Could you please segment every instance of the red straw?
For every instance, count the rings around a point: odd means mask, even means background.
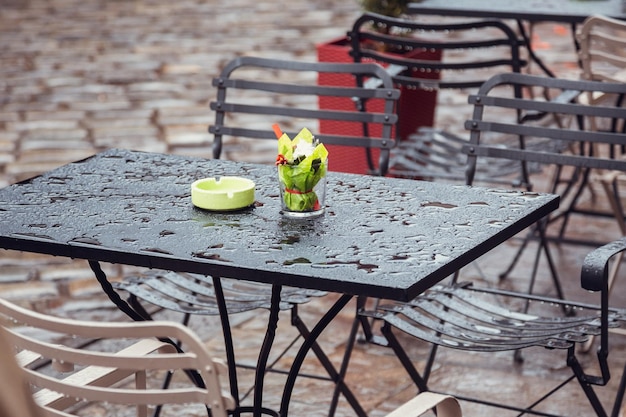
[[[283,134],[283,133],[280,128],[278,124],[273,124],[272,127],[277,138],[278,140]]]

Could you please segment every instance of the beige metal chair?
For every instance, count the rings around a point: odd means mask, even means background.
[[[577,33],[577,39],[580,45],[579,56],[581,67],[581,78],[588,80],[626,83],[626,22],[603,16],[596,15],[587,18]],[[592,179],[601,183],[609,199],[618,224],[622,233],[626,235],[626,227],[617,189],[618,181],[624,181],[624,175],[616,171],[606,171],[595,174]],[[580,100],[593,105],[598,105],[611,101],[610,105],[616,105],[621,106],[624,99],[623,95],[588,94],[581,96]],[[623,120],[614,120],[609,125],[599,126],[596,120],[592,118],[593,128],[598,129],[609,129],[613,131],[621,130],[623,133],[626,128]],[[595,149],[595,152],[607,152],[613,157],[624,158],[624,149],[622,145],[608,150]]]
[[[179,404],[191,409],[208,413],[214,417],[225,417],[235,405],[233,398],[222,388],[220,379],[226,372],[226,366],[221,360],[212,358],[202,341],[185,326],[173,322],[151,321],[133,323],[77,321],[37,313],[0,299],[0,312],[3,317],[5,339],[16,351],[17,362],[25,371],[26,380],[33,388],[33,396],[41,411],[42,416],[72,416],[82,404],[95,402],[102,403],[104,407],[137,406],[137,416],[147,416],[150,406]],[[162,381],[162,375],[169,371],[176,371],[183,375],[168,390],[152,384],[154,380]],[[169,342],[170,338],[183,341],[187,352],[181,353]],[[2,376],[2,393],[15,381]],[[195,370],[199,379],[191,380],[185,375],[186,370]],[[82,341],[97,339],[97,343],[81,347]],[[192,408],[189,404],[196,404],[198,408]]]
[[[154,321],[127,323],[100,323],[72,320],[41,314],[0,299],[0,311],[5,327],[0,327],[0,361],[3,377],[0,383],[0,416],[59,417],[71,417],[85,402],[103,402],[106,410],[119,404],[137,406],[137,416],[147,416],[148,406],[179,404],[199,415],[189,404],[197,403],[214,417],[228,416],[235,407],[234,399],[221,387],[220,374],[226,372],[226,367],[220,360],[212,358],[201,340],[186,327],[174,322]],[[447,395],[426,392],[420,394],[390,413],[387,417],[417,417],[434,408],[440,417],[462,417],[461,409],[456,399]],[[197,370],[204,385],[178,381],[169,389],[155,388],[147,384],[153,375],[173,370],[189,370]],[[98,338],[99,349],[78,346],[80,338]],[[188,352],[182,353],[166,340],[171,338],[183,341]],[[181,409],[174,409],[175,415],[181,415]],[[33,394],[29,391],[27,382],[33,387]]]
[[[438,417],[462,417],[462,413],[461,408],[458,402],[454,397],[447,395],[428,392],[423,392],[418,395],[387,415],[386,417],[415,417],[423,415],[430,410],[434,408]]]
[[[19,416],[40,417],[42,413],[35,403],[24,374],[15,361],[13,355],[13,348],[8,342],[4,328],[0,327],[0,369],[2,369],[2,379],[0,382],[0,416]]]
[[[580,78],[584,80],[622,83],[626,82],[626,22],[603,16],[594,15],[586,19],[577,32],[576,37],[579,47],[578,55],[581,68]],[[583,182],[584,186],[590,185],[590,191],[594,192],[593,183],[601,185],[608,199],[622,234],[626,234],[626,225],[624,221],[618,193],[618,182],[624,180],[624,176],[617,171],[609,170],[595,170],[584,173],[589,179]],[[622,106],[624,98],[623,94],[605,94],[601,92],[587,92],[579,96],[578,101],[584,104],[595,105]],[[604,130],[624,133],[626,128],[622,119],[615,118],[602,122],[591,116],[587,121],[592,130]],[[625,144],[608,146],[595,145],[588,151],[611,158],[624,158]],[[579,187],[579,193],[571,200],[569,212],[574,213],[579,212],[577,207],[578,199],[584,187]],[[560,237],[564,234],[566,222],[561,227]]]
[[[604,16],[595,15],[587,18],[577,32],[577,40],[579,44],[579,57],[582,70],[582,78],[587,80],[619,82],[626,82],[626,22]]]

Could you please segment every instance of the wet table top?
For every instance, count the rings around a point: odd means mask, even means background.
[[[422,0],[418,2],[409,4],[409,11],[413,13],[432,14],[454,16],[483,17],[491,18],[514,19],[537,22],[546,21],[568,23],[582,23],[589,15],[598,14],[622,19],[626,18],[626,0],[532,0],[520,1],[464,0]]]
[[[303,220],[286,219],[281,214],[276,169],[271,166],[120,150],[110,150],[81,161],[66,165],[37,177],[0,190],[0,247],[75,258],[190,272],[344,293],[402,300],[409,300],[557,208],[559,199],[553,195],[449,185],[436,183],[328,172],[327,212],[319,218]],[[255,204],[249,208],[232,212],[211,212],[193,207],[190,196],[190,184],[198,178],[233,175],[251,178],[256,184]]]

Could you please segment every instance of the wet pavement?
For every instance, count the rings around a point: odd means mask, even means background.
[[[4,186],[107,148],[116,147],[210,157],[211,138],[205,130],[213,116],[207,106],[214,94],[210,81],[227,61],[240,54],[316,60],[315,44],[342,36],[360,12],[357,1],[301,0],[280,3],[268,1],[234,0],[226,2],[186,0],[89,1],[73,0],[0,0],[0,186]],[[522,364],[516,364],[510,352],[487,355],[442,351],[431,378],[431,388],[517,404],[528,404],[566,373],[564,352],[530,349]],[[67,316],[105,320],[121,318],[98,288],[85,262],[4,251],[0,259],[0,295],[37,309]],[[357,344],[346,380],[371,416],[381,416],[416,392],[389,349],[371,344]],[[533,257],[530,250],[507,280],[500,282],[498,276],[520,244],[518,239],[504,245],[465,269],[464,277],[490,285],[524,289]],[[568,27],[543,25],[536,28],[533,40],[538,53],[560,77],[578,76]],[[292,416],[325,416],[332,385],[316,379],[301,379],[293,395]],[[233,317],[239,361],[252,366],[264,333],[265,316],[256,312]],[[568,297],[586,299],[590,296],[579,291],[580,264],[589,247],[553,247]],[[461,132],[467,108],[463,93],[440,94],[436,125]],[[581,390],[573,384],[539,409],[568,416],[592,416]],[[351,304],[322,336],[323,347],[339,364],[354,312]],[[606,242],[619,236],[611,221],[575,219],[568,232]],[[219,356],[222,352],[218,323],[214,318],[196,318],[190,324]],[[613,338],[614,378],[600,393],[607,404],[612,398],[626,353],[623,337]],[[301,313],[306,322],[313,323],[335,298],[331,295],[302,306]],[[249,160],[272,162],[275,149],[248,144],[243,153]],[[266,398],[270,406],[277,405],[284,375],[268,375]],[[518,413],[486,409],[463,402],[465,416],[514,416]],[[276,346],[286,345],[296,333],[287,316],[281,317]],[[554,293],[543,264],[536,291],[545,295]],[[421,364],[428,346],[413,341],[410,354]],[[336,414],[340,416],[355,415],[342,399]],[[113,278],[125,273],[122,267],[110,265],[105,270]],[[306,360],[305,371],[320,374],[316,360]],[[252,381],[251,371],[242,371],[243,386]],[[590,194],[585,197],[588,204],[604,204]],[[278,360],[278,366],[289,364],[292,353]],[[594,355],[588,355],[585,365],[594,366]],[[87,415],[104,415],[98,410],[88,410]],[[176,319],[172,314],[158,316]]]

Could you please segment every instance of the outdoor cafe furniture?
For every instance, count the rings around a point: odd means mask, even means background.
[[[618,19],[626,19],[626,8],[623,0],[605,0],[601,1],[585,0],[538,0],[507,2],[501,2],[485,0],[421,0],[420,2],[410,3],[408,7],[408,14],[449,16],[483,18],[511,19],[516,21],[521,35],[527,46],[531,59],[547,74],[551,76],[555,75],[551,69],[546,66],[534,51],[532,43],[532,28],[534,24],[547,22],[570,24],[575,49],[578,49],[575,37],[577,25],[581,23],[588,17],[595,14],[603,15]],[[525,28],[526,22],[532,27],[530,32]]]
[[[626,82],[626,21],[599,15],[592,15],[585,20],[578,30],[576,34],[579,45],[579,61],[581,65],[581,78],[586,80],[603,81],[622,83]],[[622,170],[594,170],[589,176],[589,187],[600,184],[609,202],[610,208],[622,235],[626,235],[626,223],[624,215],[624,208],[621,202],[620,189],[626,177]],[[624,119],[614,118],[610,121],[602,121],[591,118],[589,122],[591,128],[625,133],[623,142],[619,145],[598,145],[593,147],[594,155],[603,154],[615,158],[624,159],[624,142],[626,142],[626,125]],[[579,101],[592,105],[610,105],[623,106],[624,94],[606,94],[595,92],[587,92],[579,97]],[[609,278],[609,288],[611,288],[619,269],[615,267]],[[577,211],[577,201],[573,200],[570,204],[572,211]]]
[[[438,346],[476,352],[517,351],[534,345],[567,352],[567,364],[573,371],[568,380],[577,379],[597,416],[618,415],[626,383],[626,376],[622,379],[611,415],[606,411],[592,387],[607,385],[610,375],[607,359],[609,354],[609,330],[624,321],[626,311],[609,304],[610,299],[609,270],[617,266],[626,247],[626,237],[593,250],[585,259],[581,275],[582,289],[598,293],[597,303],[583,305],[569,301],[467,285],[461,282],[438,286],[408,302],[380,307],[375,312],[363,312],[364,317],[385,321],[383,332],[417,386],[423,390],[430,388],[428,380],[434,357],[420,375],[391,330],[395,329]],[[538,163],[557,169],[567,167],[587,170],[611,170],[626,171],[626,161],[603,155],[576,152],[580,144],[604,146],[624,144],[624,133],[584,128],[591,117],[602,126],[614,119],[626,120],[626,108],[609,105],[590,105],[569,101],[559,102],[530,97],[511,98],[506,90],[533,87],[545,88],[555,92],[575,91],[581,94],[626,95],[626,84],[580,80],[572,80],[510,73],[493,76],[468,100],[474,107],[472,118],[465,123],[471,139],[463,148],[468,157],[468,183],[472,183],[476,160],[496,158]],[[527,149],[484,141],[489,135],[522,136],[529,145],[532,141],[561,141],[569,144],[570,152]],[[593,375],[584,370],[577,349],[595,335],[599,335],[598,363],[601,375]],[[572,120],[574,125],[517,124],[518,112],[538,111]],[[521,314],[501,308],[516,302],[530,306],[525,300],[539,301],[543,305],[561,306],[565,311],[577,311],[574,317],[564,317],[561,311]],[[542,228],[537,228],[543,246],[547,244]],[[509,405],[487,400],[493,405],[508,409]],[[522,412],[531,412],[536,403],[525,409],[517,409]],[[502,301],[494,296],[504,296],[510,301]],[[609,263],[616,254],[618,262]]]
[[[75,320],[40,313],[0,299],[0,316],[6,324],[0,327],[0,361],[3,377],[0,383],[0,410],[3,416],[64,417],[84,414],[83,407],[102,407],[108,413],[122,413],[129,405],[135,407],[137,417],[147,417],[154,407],[181,415],[205,415],[215,417],[225,417],[236,412],[235,401],[222,382],[227,372],[225,363],[211,354],[201,339],[187,327],[171,321],[101,322]],[[440,417],[462,417],[458,401],[450,396],[428,392],[419,394],[391,412],[387,417],[417,417],[434,408]],[[175,387],[160,387],[159,374],[187,373],[192,379],[178,379]],[[179,342],[185,347],[183,352],[174,345]],[[41,366],[47,361],[51,363],[52,373],[48,366]]]
[[[271,166],[112,149],[0,190],[0,248],[89,260],[95,266],[102,262],[131,265],[212,276],[216,290],[221,277],[272,284],[272,302],[265,343],[259,356],[255,401],[256,415],[261,415],[263,400],[263,367],[273,341],[278,315],[282,287],[298,287],[341,294],[335,303],[312,328],[309,338],[303,342],[287,377],[279,411],[281,416],[287,416],[296,377],[307,353],[323,330],[354,296],[384,298],[401,301],[409,301],[466,265],[539,220],[557,208],[560,199],[553,195],[452,185],[329,172],[326,213],[316,219],[294,220],[281,215],[276,168]],[[244,176],[255,182],[255,203],[249,207],[235,212],[212,212],[193,207],[190,198],[190,185],[200,177]],[[96,275],[109,297],[128,314],[137,314],[113,291],[103,272]],[[230,324],[224,300],[219,298],[222,323],[226,330]],[[351,392],[338,375],[337,388],[345,395]],[[366,415],[355,401],[353,405],[358,415]]]
[[[414,20],[409,18],[394,18],[366,12],[356,20],[348,33],[351,47],[350,54],[356,62],[367,62],[371,60],[386,65],[395,84],[410,90],[420,90],[440,92],[448,91],[465,95],[476,90],[492,74],[504,72],[521,72],[528,63],[521,55],[522,43],[512,29],[504,22],[497,20],[485,20],[467,19],[438,23]],[[397,177],[430,180],[450,180],[463,181],[465,177],[465,157],[459,149],[466,140],[446,128],[422,127],[397,144],[391,151],[389,174]],[[492,164],[485,166],[484,174],[490,178],[498,178],[511,171],[520,169],[518,164]],[[423,110],[418,104],[398,114],[399,119],[414,118]],[[440,59],[424,59],[419,52],[426,50]],[[471,111],[471,106],[467,105],[467,116]]]
[[[492,75],[500,73],[522,73],[527,66],[527,61],[521,57],[524,43],[506,22],[497,19],[485,20],[466,18],[437,23],[411,17],[393,18],[367,12],[357,19],[348,34],[351,44],[351,54],[356,62],[374,60],[388,65],[396,83],[410,88],[454,91],[465,94],[474,93]],[[397,145],[391,152],[389,174],[403,178],[466,183],[467,155],[461,150],[469,141],[469,131],[458,132],[450,131],[456,127],[440,128],[436,127],[422,128]],[[541,167],[505,158],[485,160],[480,159],[475,166],[475,184],[481,181],[494,185],[532,189],[531,174],[541,172]],[[521,137],[513,137],[508,141],[510,145],[518,147],[529,146],[536,150],[546,147],[561,150],[557,142],[525,143]],[[441,60],[426,60],[413,58],[410,52],[423,50],[439,51]],[[515,120],[520,124],[542,118],[542,112],[523,112]],[[556,268],[550,265],[550,272],[558,292],[562,294]],[[512,97],[519,97],[530,92],[515,88],[506,91]],[[534,270],[528,278],[531,286],[538,272]],[[472,105],[467,103],[467,117],[471,115]],[[434,73],[438,74],[439,78],[425,78],[424,74],[429,77]],[[502,146],[498,137],[492,141]],[[399,114],[400,119],[412,114]],[[411,110],[416,113],[420,111],[419,107]],[[377,49],[371,45],[382,45]],[[544,248],[540,247],[537,257]],[[399,68],[399,72],[392,71]]]
[[[586,19],[576,35],[580,45],[579,58],[581,65],[581,78],[587,80],[621,83],[626,82],[626,21],[614,19],[604,16],[594,15]],[[624,172],[616,171],[597,172],[593,179],[600,182],[603,186],[609,199],[622,234],[626,235],[626,225],[623,215],[624,211],[620,201],[617,184],[624,181]],[[622,106],[624,101],[624,94],[610,95],[590,92],[580,96],[580,100],[591,105],[609,105]],[[615,132],[626,133],[626,126],[623,119],[615,118],[606,126],[601,126],[599,121],[593,119],[589,121],[594,129],[609,129]],[[623,158],[624,150],[624,143],[616,146],[612,146],[607,149],[600,149],[596,147],[595,152],[604,152],[614,158]]]
[[[396,144],[397,103],[400,95],[387,71],[380,65],[372,63],[341,63],[313,62],[244,56],[229,61],[212,83],[217,91],[216,98],[209,105],[215,113],[215,122],[209,126],[209,131],[213,136],[213,158],[229,158],[227,148],[230,140],[276,140],[276,135],[269,120],[275,121],[283,131],[293,138],[303,126],[316,132],[316,138],[331,150],[336,146],[349,149],[351,157],[332,162],[336,167],[350,165],[352,160],[366,160],[369,174],[386,175],[388,168],[390,151]],[[328,85],[321,80],[343,81]],[[246,156],[240,153],[237,160],[246,160]],[[367,80],[375,81],[375,85],[366,84]]]
[[[205,415],[210,408],[211,417],[227,417],[235,407],[235,402],[221,381],[227,375],[225,361],[213,357],[201,339],[187,327],[172,321],[115,322],[100,322],[68,319],[32,311],[0,298],[0,316],[4,324],[0,331],[0,341],[10,347],[11,353],[1,358],[3,372],[10,366],[8,362],[13,354],[24,372],[24,378],[32,388],[32,394],[41,417],[64,417],[80,415],[77,411],[86,405],[96,403],[110,413],[119,413],[136,408],[136,417],[149,417],[154,406],[165,407],[171,413],[169,406],[177,406],[178,415]],[[174,387],[160,387],[164,373],[183,375]],[[4,375],[0,386],[16,383]],[[177,349],[174,341],[182,343],[185,348],[184,352]],[[184,377],[188,370],[194,370],[193,379]],[[30,413],[20,415],[32,417]],[[52,367],[45,366],[47,361]]]
[[[496,75],[484,86],[479,94],[470,96],[469,101],[474,107],[474,115],[465,125],[470,132],[470,143],[466,144],[463,152],[470,156],[471,161],[502,159],[518,160],[530,165],[539,164],[543,172],[554,175],[550,192],[559,193],[563,199],[562,208],[548,219],[546,237],[539,236],[551,269],[552,276],[556,277],[558,290],[558,274],[547,249],[548,241],[596,247],[608,242],[606,237],[568,237],[563,233],[572,214],[609,218],[620,217],[620,213],[603,211],[582,207],[579,203],[581,193],[587,190],[591,173],[608,171],[625,172],[626,161],[606,152],[596,152],[591,149],[618,147],[624,143],[626,136],[623,131],[610,128],[614,121],[626,119],[626,108],[620,107],[619,101],[606,102],[602,107],[579,101],[579,97],[604,95],[616,98],[626,93],[626,86],[622,83],[593,82],[582,80],[568,80],[546,77],[510,74]],[[527,97],[513,100],[506,92],[506,88],[541,89],[548,91],[555,100],[546,100],[542,97]],[[555,122],[548,124],[539,122],[521,125],[514,120],[521,113],[541,113]],[[524,139],[525,150],[503,145],[507,137]],[[518,255],[502,277],[506,277],[511,271],[529,240],[525,241]],[[556,146],[531,149],[542,143],[548,143]],[[565,178],[561,173],[568,169],[571,173]],[[468,183],[474,183],[478,178],[468,177]],[[495,144],[494,137],[500,138],[503,143]],[[563,100],[558,99],[567,96],[571,98]],[[558,228],[558,233],[552,231]]]
[[[420,0],[419,2],[409,3],[408,12],[413,13],[471,17],[486,18],[512,19],[533,22],[556,22],[577,24],[582,22],[591,15],[600,14],[619,19],[626,18],[626,8],[623,0],[605,0],[601,1],[585,0],[553,0],[547,1],[535,0],[505,3],[486,0]]]
[[[291,137],[295,137],[294,126],[319,126],[344,124],[350,127],[349,131],[336,134],[316,133],[316,137],[331,151],[331,166],[338,167],[343,162],[348,164],[355,160],[369,166],[368,172],[381,175],[387,172],[389,149],[395,145],[394,135],[397,118],[394,109],[399,96],[388,73],[381,66],[371,63],[324,63],[245,56],[231,59],[213,80],[216,93],[210,107],[214,112],[214,123],[209,126],[214,158],[245,160],[253,155],[245,155],[245,141],[263,141],[276,148],[276,133],[268,119],[279,121],[278,129],[284,129]],[[122,281],[114,283],[115,289],[132,304],[133,310],[147,317],[146,308],[158,307],[184,314],[183,322],[187,323],[191,316],[220,314],[211,277],[153,269],[126,275]],[[227,302],[226,310],[231,314],[262,308],[270,309],[272,293],[270,285],[222,279],[219,284]],[[303,336],[309,333],[308,329],[298,314],[298,305],[307,302],[313,297],[322,296],[325,292],[283,287],[281,293],[281,309],[290,310],[291,322]],[[335,145],[349,145],[351,158],[341,161],[335,152]],[[347,80],[345,84],[326,86],[317,82],[324,77]],[[237,401],[248,393],[239,394],[237,380],[231,380],[231,391]],[[232,375],[236,374],[236,365],[230,349],[226,351]],[[378,86],[364,86],[364,79],[380,81]],[[318,102],[329,104],[323,109],[318,109]],[[328,359],[321,357],[322,363],[328,363]],[[328,367],[331,377],[335,371]]]

